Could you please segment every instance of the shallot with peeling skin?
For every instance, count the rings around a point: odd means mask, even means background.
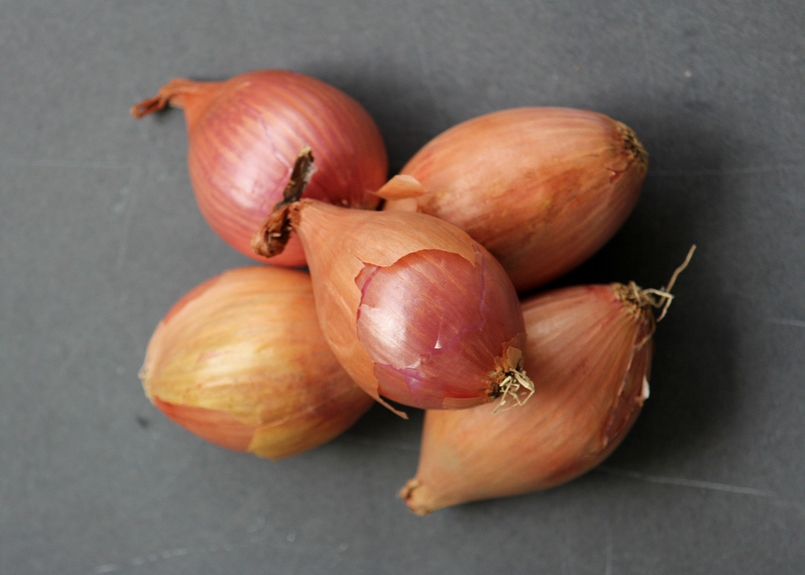
[[[140,118],[170,105],[184,110],[187,125],[189,174],[199,208],[212,229],[227,243],[242,254],[263,261],[250,248],[251,238],[281,197],[298,151],[306,145],[316,148],[318,172],[305,191],[305,196],[349,207],[375,209],[381,201],[374,193],[387,179],[388,167],[386,148],[378,127],[367,111],[352,97],[325,82],[297,72],[282,70],[256,70],[219,82],[203,82],[180,78],[173,79],[161,88],[156,96],[145,100],[130,109],[133,116]],[[304,266],[304,255],[297,239],[292,239],[286,252],[271,259],[272,265]]]
[[[497,111],[467,120],[438,135],[419,150],[379,193],[388,200],[383,210],[417,210],[446,220],[465,230],[497,258],[510,275],[517,290],[522,293],[555,279],[579,265],[606,243],[623,224],[636,205],[647,170],[647,155],[634,130],[600,113],[569,108],[543,107],[525,107]]]
[[[652,308],[662,306],[661,320],[671,300],[670,289],[677,275],[689,260],[693,250],[664,290],[641,289],[633,283],[566,287],[536,295],[522,301],[529,342],[524,350],[526,371],[538,375],[540,384],[528,404],[500,418],[488,405],[461,411],[430,411],[426,412],[417,474],[401,489],[400,496],[414,513],[421,515],[466,502],[521,494],[558,486],[585,473],[606,459],[628,434],[649,394],[648,381],[653,350],[653,335],[656,323]]]
[[[304,248],[313,283],[316,307],[324,335],[345,370],[372,397],[403,416],[390,402],[425,409],[465,408],[499,399],[509,405],[524,403],[533,391],[533,384],[522,369],[522,354],[525,344],[525,328],[517,294],[503,268],[483,247],[458,228],[434,217],[417,213],[352,210],[309,199],[298,199],[312,162],[311,150],[302,150],[292,182],[286,193],[286,198],[255,237],[253,245],[258,252],[270,257],[281,249],[292,231],[299,237]]]
[[[375,403],[349,377],[332,354],[318,324],[310,277],[306,272],[270,266],[233,269],[204,282],[177,301],[159,324],[150,340],[140,376],[146,393],[155,406],[174,422],[207,441],[223,447],[277,460],[314,448],[338,436],[359,419]]]

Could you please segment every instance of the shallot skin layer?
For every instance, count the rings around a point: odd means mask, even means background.
[[[525,107],[497,111],[465,121],[436,136],[415,154],[401,170],[401,174],[411,176],[421,184],[423,193],[415,198],[391,198],[383,209],[413,209],[439,217],[462,228],[492,253],[509,273],[518,292],[522,293],[547,283],[573,269],[600,249],[623,224],[636,205],[647,170],[647,154],[632,129],[602,114],[580,109],[550,107]]]
[[[651,311],[632,298],[626,286],[615,284],[563,288],[528,298],[522,304],[528,336],[525,352],[525,369],[536,381],[534,394],[527,404],[502,414],[494,414],[490,405],[459,411],[430,411],[426,412],[418,470],[400,494],[414,513],[423,515],[442,508],[471,501],[510,496],[550,488],[569,481],[592,469],[612,453],[632,427],[648,394],[648,379],[653,349],[654,318]]]
[[[232,247],[241,253],[264,263],[267,259],[256,255],[250,246],[251,239],[282,196],[298,152],[304,146],[312,146],[317,152],[317,171],[305,191],[305,196],[352,208],[376,209],[381,201],[374,193],[386,180],[388,173],[387,151],[379,129],[371,116],[356,100],[333,86],[301,73],[285,70],[255,70],[221,82],[199,82],[178,78],[163,86],[158,96],[134,107],[132,112],[137,118],[169,104],[184,109],[188,135],[188,170],[198,206],[211,228]],[[304,266],[304,251],[293,237],[286,251],[270,260],[273,265]]]
[[[276,460],[298,454],[328,442],[353,425],[375,403],[349,377],[332,354],[319,326],[315,310],[311,280],[307,273],[274,266],[235,268],[204,282],[179,299],[160,322],[150,339],[140,375],[146,395],[158,409],[174,422],[207,441],[222,447]]]
[[[464,408],[494,400],[504,391],[498,385],[507,374],[517,370],[525,342],[525,330],[517,294],[501,265],[481,246],[457,227],[428,215],[406,212],[374,212],[345,209],[306,199],[292,205],[290,219],[304,247],[314,285],[317,309],[325,336],[347,372],[369,394],[389,407],[389,401],[423,409]]]

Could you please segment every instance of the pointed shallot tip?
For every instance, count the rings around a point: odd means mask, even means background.
[[[431,514],[432,510],[422,505],[418,505],[413,502],[413,494],[421,485],[421,481],[415,478],[407,481],[403,488],[399,491],[398,495],[408,507],[410,511],[419,516],[423,516]]]
[[[130,114],[135,118],[140,119],[155,112],[162,110],[167,104],[167,100],[161,96],[157,96],[147,99],[130,108]]]

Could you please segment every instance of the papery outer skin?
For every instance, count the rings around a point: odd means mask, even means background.
[[[505,357],[509,345],[520,349],[524,346],[525,331],[516,293],[502,267],[476,242],[460,229],[436,218],[422,214],[402,212],[373,212],[343,209],[319,202],[301,200],[294,227],[304,246],[314,286],[316,305],[323,330],[333,351],[352,378],[369,394],[388,407],[386,400],[424,409],[463,408],[491,401],[487,388],[489,377],[496,367],[495,358]],[[451,293],[451,300],[466,296],[464,314],[483,305],[490,306],[482,312],[487,348],[460,361],[455,357],[443,368],[460,371],[465,375],[463,391],[452,387],[434,388],[415,393],[408,392],[397,383],[377,380],[384,375],[375,360],[381,352],[373,348],[368,351],[358,332],[359,310],[364,292],[364,274],[380,267],[381,276],[413,262],[446,261],[457,257],[467,262],[468,274],[478,274],[478,281],[486,286],[481,290]],[[422,294],[419,271],[410,275],[411,282],[395,288],[393,280],[384,288],[381,303],[404,308],[408,299],[426,298],[429,294]],[[388,352],[406,354],[398,349],[404,341],[397,341]],[[453,271],[445,268],[443,277],[447,279]],[[435,309],[448,302],[431,302]],[[418,342],[426,349],[425,339]]]
[[[560,485],[590,470],[606,458],[624,438],[640,412],[644,400],[643,383],[648,379],[653,346],[652,340],[653,318],[648,311],[635,309],[618,298],[612,286],[596,285],[564,288],[531,297],[523,302],[528,339],[525,350],[525,370],[535,381],[535,392],[527,404],[505,413],[492,413],[494,406],[483,406],[461,411],[426,411],[417,475],[404,488],[401,495],[414,513],[423,514],[464,502],[522,494]]]
[[[367,266],[358,281],[363,295],[358,309],[357,336],[374,361],[380,394],[404,405],[455,407],[478,404],[480,398],[491,399],[490,379],[484,377],[468,378],[467,373],[487,374],[494,370],[493,351],[498,354],[510,345],[523,349],[524,337],[511,338],[524,333],[524,326],[510,320],[521,315],[519,304],[508,282],[495,281],[495,272],[485,269],[491,263],[478,246],[475,266],[457,254],[439,250],[420,250],[404,256],[388,267]],[[500,276],[506,275],[497,262],[493,262]]]
[[[415,198],[418,210],[436,216],[462,228],[492,253],[509,273],[516,288],[521,293],[549,282],[574,268],[596,252],[623,224],[635,206],[647,171],[647,156],[631,130],[607,116],[590,111],[565,108],[531,107],[502,110],[468,120],[438,135],[413,156],[400,172],[417,179],[429,193]],[[415,199],[387,201],[383,209],[409,209]]]
[[[385,145],[375,122],[359,103],[336,88],[305,75],[285,70],[261,70],[239,75],[225,82],[210,83],[184,99],[183,105],[187,122],[189,174],[200,210],[211,227],[230,245],[241,253],[257,260],[283,266],[305,265],[304,254],[297,239],[293,238],[283,254],[267,260],[255,254],[250,247],[251,238],[279,201],[298,153],[305,146],[311,146],[315,153],[317,170],[305,191],[305,196],[349,207],[375,209],[381,200],[373,194],[388,177],[388,165]]]
[[[149,343],[141,375],[146,395],[171,419],[195,434],[220,446],[277,460],[307,450],[327,442],[346,430],[374,404],[373,400],[350,379],[331,352],[318,324],[310,276],[302,271],[267,266],[240,268],[226,272],[199,285],[176,302],[157,327]]]

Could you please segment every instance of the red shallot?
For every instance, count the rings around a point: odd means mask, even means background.
[[[517,295],[503,268],[485,249],[457,227],[429,215],[407,212],[351,210],[310,199],[298,199],[313,160],[310,150],[303,150],[297,163],[297,174],[290,179],[302,183],[295,189],[290,185],[284,202],[255,237],[253,246],[267,257],[279,251],[290,233],[295,232],[303,245],[312,278],[317,309],[323,332],[343,367],[366,392],[401,415],[389,402],[426,409],[464,408],[501,398],[501,402],[523,403],[534,389],[522,368],[522,353],[525,343],[525,329]]]
[[[417,475],[407,483],[399,494],[414,513],[424,515],[445,507],[478,500],[515,495],[545,489],[565,483],[592,469],[612,453],[629,431],[649,394],[648,380],[653,350],[652,336],[656,325],[652,307],[662,307],[661,320],[671,300],[670,290],[677,275],[689,260],[693,250],[664,290],[642,289],[633,283],[566,287],[536,295],[522,301],[528,337],[524,351],[525,369],[540,381],[529,403],[501,418],[488,405],[460,411],[426,411]]]
[[[281,198],[298,151],[306,145],[316,148],[318,171],[306,190],[305,196],[348,207],[374,209],[381,201],[374,193],[388,177],[387,152],[378,127],[365,109],[349,95],[322,81],[297,72],[282,70],[257,70],[220,82],[202,82],[179,78],[171,80],[157,94],[133,107],[131,113],[138,119],[170,105],[184,109],[188,134],[188,162],[189,174],[199,208],[211,227],[230,245],[243,254],[261,260],[250,248],[251,237]],[[274,265],[300,266],[305,264],[301,247],[294,238],[285,252],[270,261]]]

